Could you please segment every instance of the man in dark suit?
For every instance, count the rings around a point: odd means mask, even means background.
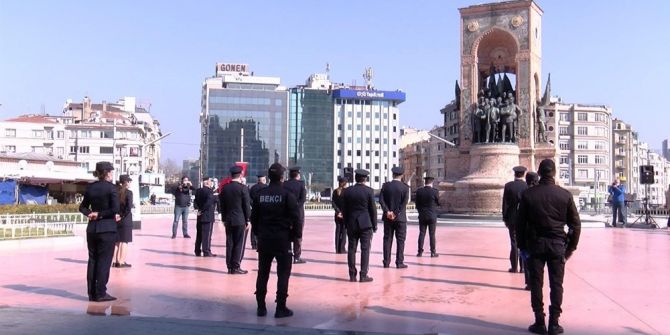
[[[236,165],[230,168],[230,172],[232,181],[223,187],[219,196],[219,206],[222,220],[224,224],[226,232],[226,262],[229,274],[246,274],[248,271],[241,269],[241,263],[251,214],[249,190],[241,181],[242,167]]]
[[[423,252],[424,240],[427,228],[429,232],[431,253],[431,257],[436,257],[440,256],[436,252],[436,241],[435,237],[437,214],[437,208],[439,205],[439,193],[432,185],[434,178],[427,176],[423,178],[425,186],[417,190],[415,202],[418,213],[420,231],[418,241],[418,250],[417,257],[421,257]]]
[[[355,262],[356,251],[360,240],[361,246],[361,259],[360,282],[370,282],[374,279],[368,276],[369,260],[369,256],[371,244],[372,234],[377,231],[377,213],[373,189],[366,185],[369,173],[367,170],[355,170],[355,185],[344,190],[342,205],[342,211],[347,231],[348,241],[348,261],[350,281],[355,282],[357,273]]]
[[[249,193],[250,197],[252,200],[252,206],[253,204],[253,200],[260,190],[266,187],[268,187],[265,174],[258,174],[257,177],[257,183],[250,188]],[[251,236],[251,245],[252,249],[256,250],[257,248],[257,238],[252,229]]]
[[[510,241],[510,252],[509,257],[511,266],[508,271],[512,273],[524,271],[524,265],[523,261],[519,256],[519,251],[517,246],[516,233],[516,223],[518,215],[518,205],[521,198],[521,195],[528,187],[525,181],[524,176],[527,169],[522,166],[517,166],[513,168],[515,180],[505,184],[504,188],[502,204],[502,214],[505,225],[508,229]]]
[[[290,168],[289,169],[289,180],[283,183],[283,187],[290,191],[296,197],[298,204],[300,218],[298,226],[294,228],[298,234],[295,235],[293,242],[293,248],[294,264],[302,264],[307,262],[301,258],[302,244],[302,235],[304,224],[304,205],[306,201],[306,191],[304,181],[301,180],[300,167],[295,166]]]
[[[197,211],[197,222],[196,226],[197,230],[197,235],[195,243],[195,256],[201,256],[208,257],[216,257],[216,255],[211,253],[211,239],[213,224],[215,220],[215,213],[216,198],[213,193],[211,179],[208,177],[203,177],[203,186],[196,190],[194,204],[194,206]]]
[[[393,180],[383,184],[379,197],[379,202],[383,211],[382,217],[384,224],[383,263],[384,268],[388,268],[390,264],[391,252],[394,234],[397,240],[396,261],[396,268],[401,269],[408,268],[404,261],[404,249],[407,227],[406,206],[409,200],[409,189],[407,185],[401,181],[404,170],[402,167],[392,167]]]

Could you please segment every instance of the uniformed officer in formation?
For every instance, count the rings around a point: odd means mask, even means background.
[[[502,214],[504,223],[508,230],[510,242],[510,249],[509,258],[511,266],[508,271],[512,273],[524,271],[522,259],[520,259],[517,245],[516,234],[516,222],[518,214],[518,206],[522,192],[528,188],[524,178],[525,173],[527,169],[522,166],[516,166],[513,169],[515,179],[505,184],[504,189],[502,203]]]
[[[348,179],[342,176],[338,178],[338,188],[332,192],[331,200],[332,206],[335,212],[334,218],[335,224],[335,246],[336,254],[341,254],[346,253],[346,245],[347,233],[346,226],[344,222],[343,207],[343,195],[348,183]]]
[[[259,190],[263,188],[267,187],[267,183],[266,176],[265,174],[258,174],[257,177],[257,183],[252,186],[251,187],[249,191],[250,198],[253,199]],[[254,251],[257,247],[257,239],[252,230],[251,235],[251,246]]]
[[[580,218],[571,193],[555,184],[556,165],[552,159],[545,159],[540,163],[538,171],[540,178],[539,185],[530,188],[523,192],[519,207],[517,226],[517,237],[518,247],[529,256],[527,269],[530,273],[531,305],[535,316],[535,322],[527,328],[531,332],[539,334],[559,334],[564,332],[559,323],[559,318],[562,311],[563,285],[565,263],[571,256],[576,249],[579,241],[581,226]],[[550,287],[549,325],[546,329],[542,290],[545,264],[547,264]],[[567,234],[564,229],[567,224],[568,230]]]
[[[300,168],[298,165],[293,167],[289,168],[289,180],[284,183],[284,187],[288,190],[293,193],[297,200],[299,209],[300,221],[296,228],[295,226],[296,233],[293,241],[293,249],[294,263],[299,264],[307,263],[301,258],[302,244],[302,235],[304,224],[304,205],[306,201],[306,190],[304,181],[301,180]]]
[[[436,251],[436,240],[435,235],[436,231],[437,209],[439,205],[439,192],[433,186],[434,177],[426,176],[424,179],[424,187],[420,188],[416,191],[416,197],[415,201],[417,212],[418,210],[419,227],[418,250],[417,257],[421,257],[423,252],[424,240],[427,229],[429,232],[431,257],[437,257],[439,256]]]
[[[261,189],[254,195],[251,222],[253,231],[258,238],[258,274],[256,284],[257,316],[265,316],[267,312],[265,300],[270,272],[273,259],[277,260],[277,288],[276,299],[277,305],[275,313],[276,318],[293,316],[293,312],[285,306],[288,293],[288,288],[292,265],[291,242],[293,235],[297,232],[293,229],[299,224],[300,219],[298,202],[289,190],[282,186],[285,169],[281,164],[275,163],[268,169],[268,176],[270,180],[269,186]]]
[[[243,170],[241,166],[234,166],[230,168],[230,173],[232,181],[223,187],[219,196],[219,207],[226,232],[226,263],[229,274],[246,274],[248,271],[242,269],[241,266],[251,213],[251,202],[248,187],[241,182],[241,174]]]
[[[383,264],[384,268],[388,268],[391,260],[391,252],[394,234],[397,242],[396,256],[396,267],[399,269],[408,268],[404,261],[404,250],[407,228],[406,206],[409,200],[409,187],[401,181],[404,170],[402,167],[392,167],[393,180],[383,184],[379,197],[379,202],[383,211],[382,216],[384,227],[383,250]]]
[[[117,240],[117,222],[121,220],[119,215],[120,205],[117,189],[112,182],[114,169],[111,162],[97,162],[94,175],[98,180],[87,187],[79,211],[88,218],[86,233],[88,252],[87,280],[89,301],[112,301],[117,299],[107,293],[107,285],[114,252],[115,244]]]
[[[213,257],[217,256],[211,252],[211,239],[215,214],[216,199],[212,189],[212,180],[208,177],[204,177],[202,180],[203,186],[195,191],[194,207],[197,211],[196,229],[197,233],[195,244],[195,256]]]
[[[372,234],[377,231],[377,213],[376,204],[374,198],[374,190],[366,185],[369,175],[368,171],[359,169],[355,171],[355,179],[356,183],[354,186],[346,188],[343,193],[342,209],[344,221],[346,226],[348,238],[348,264],[350,281],[355,282],[357,278],[357,271],[355,263],[355,258],[359,241],[361,245],[361,259],[360,282],[370,282],[374,279],[368,276],[369,260],[369,256],[371,245]]]

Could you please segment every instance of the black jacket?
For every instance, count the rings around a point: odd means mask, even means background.
[[[306,201],[306,194],[305,183],[301,180],[291,179],[283,183],[283,187],[291,191],[294,195],[299,206],[303,206]]]
[[[419,214],[419,220],[437,220],[437,210],[436,210],[439,205],[439,194],[438,190],[433,187],[424,186],[424,187],[418,189],[416,193],[416,197],[415,202],[417,210]]]
[[[344,221],[348,231],[356,232],[371,228],[376,231],[377,229],[377,212],[373,189],[363,184],[356,184],[345,189],[343,193],[342,210],[344,217]]]
[[[232,181],[223,187],[219,195],[219,210],[221,213],[222,220],[226,226],[243,226],[250,221],[251,210],[250,206],[251,202],[248,188],[244,185],[236,181]]]
[[[267,184],[263,184],[257,183],[258,184],[254,184],[249,190],[249,195],[251,200],[252,199],[257,195],[258,191],[264,188],[268,187],[268,185]]]
[[[338,194],[337,189],[336,189],[332,191],[331,199],[331,203],[336,215],[340,213],[342,213],[343,203],[343,196],[345,189],[347,188],[343,189],[341,194]]]
[[[393,222],[407,223],[406,210],[406,206],[409,200],[409,189],[406,184],[397,180],[391,181],[383,184],[379,197],[379,202],[383,211],[382,216],[384,222],[391,222],[386,218],[385,213],[389,211],[393,212],[397,216]]]
[[[120,211],[120,204],[116,186],[110,182],[106,181],[96,181],[88,186],[84,194],[83,200],[79,207],[79,211],[86,216],[93,212],[98,212],[98,216],[96,220],[89,220],[86,231],[88,233],[117,232],[117,224],[115,217]]]
[[[268,187],[260,189],[252,200],[253,204],[251,217],[252,231],[260,241],[270,242],[274,241],[281,245],[287,244],[296,232],[293,228],[299,224],[299,218],[298,205],[296,199],[292,193],[282,186],[280,182],[270,183]]]
[[[518,213],[518,205],[521,198],[521,195],[528,187],[525,181],[520,179],[516,179],[512,181],[505,184],[504,189],[502,205],[502,210],[503,220],[507,226],[514,225],[516,221]]]
[[[189,207],[191,203],[191,192],[194,188],[192,186],[188,186],[184,187],[181,183],[173,192],[173,194],[175,197],[175,206],[180,207]]]
[[[133,202],[133,194],[131,190],[125,190],[125,203],[120,201],[120,208],[121,224],[128,226],[132,226],[132,208],[134,207]]]
[[[567,252],[576,250],[579,240],[581,228],[581,221],[572,196],[570,192],[554,184],[554,179],[543,177],[539,185],[529,188],[522,193],[518,216],[516,231],[517,237],[517,242],[519,249],[527,250],[532,254],[536,248],[540,238],[561,240],[565,243]],[[567,235],[564,230],[566,224],[569,229]]]
[[[198,214],[197,221],[202,222],[215,222],[215,211],[216,197],[213,193],[212,189],[208,187],[202,187],[197,189],[195,193],[194,207],[198,210]]]

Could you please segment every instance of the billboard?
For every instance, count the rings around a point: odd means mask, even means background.
[[[404,102],[406,97],[405,93],[401,91],[388,91],[366,90],[338,89],[333,91],[333,98],[340,99],[349,99],[372,100],[383,100],[400,102]]]

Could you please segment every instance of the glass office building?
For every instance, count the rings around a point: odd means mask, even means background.
[[[244,162],[248,163],[247,183],[255,183],[258,174],[267,172],[268,166],[275,162],[286,164],[287,158],[287,109],[288,91],[279,85],[279,78],[271,77],[256,77],[247,73],[233,73],[225,72],[219,73],[217,64],[217,76],[206,80],[203,86],[203,96],[201,120],[202,127],[201,150],[201,164],[203,174],[221,179],[229,176],[229,168],[237,162]]]

